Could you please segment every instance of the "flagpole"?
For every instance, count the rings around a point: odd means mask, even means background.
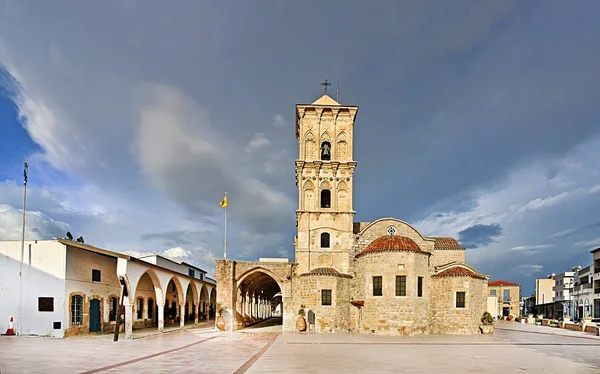
[[[224,215],[224,258],[227,259],[227,216],[227,206],[223,209],[225,210]],[[225,199],[227,196],[227,192],[225,192]]]
[[[19,314],[19,324],[18,322],[19,335],[22,335],[22,280],[24,257],[24,245],[26,222],[26,199],[27,193],[28,171],[28,162],[26,159],[24,162],[24,188],[23,203],[22,226],[21,249],[21,259],[19,275],[20,279],[20,291]]]

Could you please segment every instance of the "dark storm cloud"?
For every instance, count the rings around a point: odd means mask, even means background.
[[[458,240],[463,247],[468,248],[476,248],[486,246],[493,242],[497,238],[502,235],[503,229],[499,224],[493,224],[487,225],[481,224],[477,224],[459,232],[458,235]]]
[[[48,215],[73,225],[96,242],[146,251],[148,244],[205,246],[216,255],[222,251],[222,211],[217,205],[226,190],[230,196],[230,243],[240,257],[251,259],[261,255],[291,255],[297,194],[293,173],[297,147],[294,131],[294,104],[312,102],[322,93],[319,82],[326,77],[340,85],[340,102],[360,106],[354,133],[357,165],[354,191],[356,219],[363,221],[393,215],[413,222],[430,216],[438,220],[426,225],[431,234],[459,235],[463,244],[471,248],[495,245],[501,232],[508,248],[542,242],[535,237],[557,234],[556,240],[588,241],[594,238],[573,229],[596,219],[582,207],[593,207],[594,194],[580,196],[581,206],[560,207],[558,199],[543,200],[561,193],[543,186],[569,189],[565,180],[587,188],[593,186],[592,162],[586,163],[588,171],[568,174],[593,149],[575,154],[577,159],[543,167],[544,184],[532,185],[534,170],[512,181],[509,177],[527,161],[541,157],[559,161],[576,146],[598,134],[600,87],[597,15],[600,1],[579,1],[578,6],[546,1],[511,2],[441,1],[407,2],[279,2],[215,3],[184,1],[165,8],[160,1],[105,2],[101,3],[5,1],[0,6],[0,62],[24,89],[15,96],[22,114],[30,119],[23,124],[54,167],[97,189],[82,190],[75,202],[62,183],[55,183],[34,204]],[[555,210],[531,209],[519,224],[509,225],[510,208],[527,206],[530,201],[544,202]],[[528,265],[531,275],[548,264],[512,256],[504,258],[506,269],[517,263]],[[1,197],[13,207],[19,206],[19,190]],[[468,252],[484,267],[489,263],[475,251]],[[517,188],[525,184],[531,196]],[[493,195],[506,186],[507,193]]]

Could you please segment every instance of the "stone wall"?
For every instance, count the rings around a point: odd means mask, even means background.
[[[308,323],[308,312],[311,311],[315,313],[315,332],[332,332],[347,331],[352,328],[349,314],[351,305],[349,296],[350,292],[350,279],[333,276],[318,275],[295,277],[294,310],[294,322],[298,317],[298,311],[303,304],[306,315],[305,316]],[[331,290],[332,294],[331,305],[322,305],[322,290]]]
[[[354,299],[364,300],[364,305],[361,309],[361,322],[359,328],[360,332],[390,335],[406,335],[425,334],[429,333],[428,322],[428,305],[429,297],[428,287],[430,280],[429,276],[428,261],[429,254],[421,252],[407,251],[399,251],[395,252],[383,252],[364,255],[357,259],[353,293]],[[406,275],[406,296],[395,296],[396,276]],[[382,276],[382,296],[373,296],[373,276]],[[417,297],[417,288],[418,276],[423,278],[422,297]]]
[[[439,249],[435,250],[431,259],[431,265],[434,267],[447,264],[452,262],[465,263],[465,250],[451,249],[453,250],[447,249],[442,250]]]
[[[487,299],[487,281],[485,280],[468,277],[432,277],[429,290],[430,294],[430,303],[429,308],[431,332],[437,334],[478,334],[481,317],[486,309]],[[456,308],[456,292],[461,291],[466,292],[465,303],[465,308]]]

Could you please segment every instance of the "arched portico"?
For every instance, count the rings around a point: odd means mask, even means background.
[[[243,275],[237,283],[236,312],[236,324],[237,328],[244,327],[268,318],[272,317],[272,300],[275,295],[281,293],[281,288],[271,272],[266,269],[256,268]]]
[[[188,283],[185,299],[185,320],[188,322],[198,323],[199,295],[198,290],[196,285],[193,281]]]
[[[210,301],[207,287],[204,285],[202,285],[200,290],[199,303],[199,313],[202,320],[205,320],[209,318],[208,316],[209,306]]]
[[[133,261],[123,258],[119,258],[117,264],[117,275],[127,291],[127,296],[123,298],[122,308],[124,312],[125,335],[129,338],[133,337],[133,330],[148,327],[155,327],[162,333],[167,325],[170,329],[183,327],[186,321],[192,324],[198,322],[199,308],[202,289],[204,289],[204,301],[209,302],[210,288],[215,286],[209,282],[188,276],[178,272],[143,261]]]
[[[163,304],[163,292],[159,277],[153,269],[147,269],[139,278],[133,290],[130,294],[130,307],[132,310],[131,320],[132,326],[132,330],[157,326],[161,331],[164,326],[161,326],[159,306]]]
[[[217,260],[217,281],[219,285],[218,302],[224,310],[223,316],[226,322],[226,329],[238,329],[272,317],[274,308],[274,302],[285,301],[285,296],[291,293],[290,289],[293,264],[288,262],[241,262],[229,260]],[[287,314],[285,308],[280,308],[283,312],[283,322]],[[278,294],[283,297],[273,299]]]

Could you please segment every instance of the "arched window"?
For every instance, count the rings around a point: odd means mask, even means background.
[[[143,298],[138,298],[137,301],[137,319],[142,319],[143,315],[143,302],[144,302]]]
[[[326,141],[324,141],[321,145],[321,160],[331,160],[331,146],[330,142]]]
[[[149,298],[148,301],[148,319],[153,319],[153,313],[155,306],[154,300],[151,298]]]
[[[71,324],[74,325],[81,325],[82,323],[83,309],[83,297],[79,295],[73,295],[71,301]]]
[[[109,321],[116,321],[117,300],[117,298],[116,297],[112,297],[110,298],[109,299]]]
[[[323,189],[322,191],[321,189],[321,205],[320,203],[321,208],[330,208],[331,206],[331,191],[327,189]]]
[[[329,248],[330,246],[330,234],[328,233],[321,233],[321,238],[320,243],[321,248]]]

